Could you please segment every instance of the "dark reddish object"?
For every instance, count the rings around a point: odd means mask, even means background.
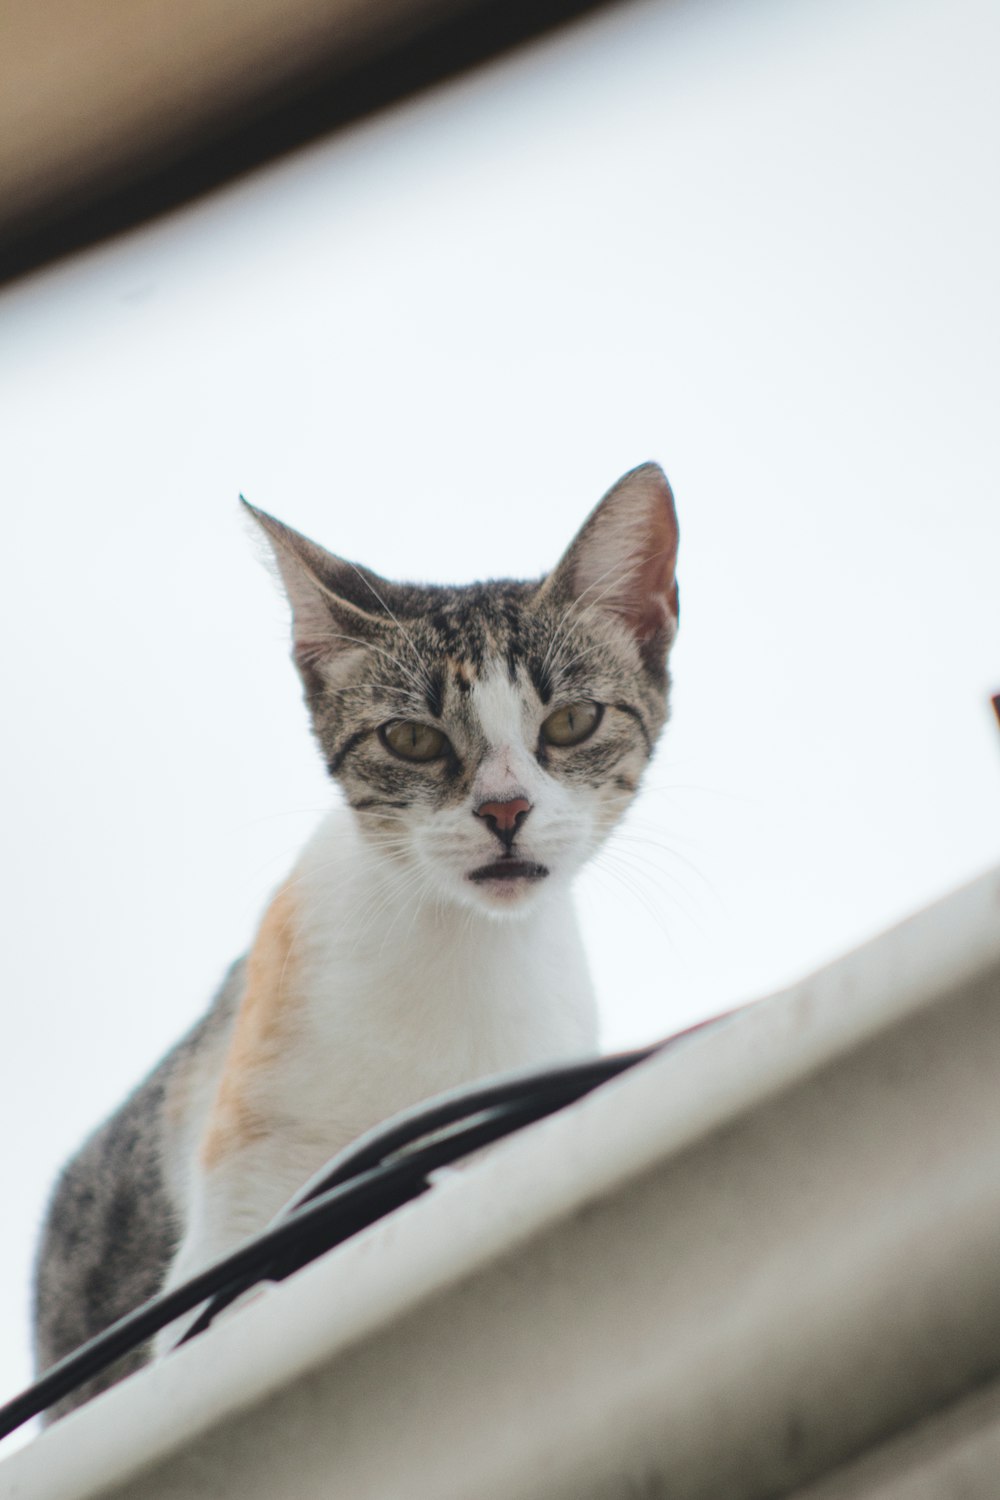
[[[524,798],[518,798],[507,801],[485,802],[475,810],[477,816],[486,820],[496,832],[505,833],[516,828],[531,809],[532,804]]]
[[[482,819],[501,843],[508,858],[512,856],[514,841],[524,821],[531,810],[532,805],[526,798],[516,798],[505,801],[497,801],[485,802],[475,809],[475,816]]]

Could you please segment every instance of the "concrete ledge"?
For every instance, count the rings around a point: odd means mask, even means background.
[[[847,1465],[1000,1377],[1000,1172],[1000,872],[993,873],[795,987],[682,1044],[442,1179],[436,1190],[332,1253],[165,1361],[100,1397],[0,1465],[0,1496],[50,1500],[136,1496],[156,1500],[217,1496],[427,1500],[582,1500],[628,1496],[763,1500],[834,1475],[846,1485]],[[815,1500],[846,1500],[870,1491],[833,1488]]]

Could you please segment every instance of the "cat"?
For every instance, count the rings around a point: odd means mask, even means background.
[[[50,1204],[35,1275],[35,1351],[40,1372],[159,1290],[173,1287],[259,1230],[327,1159],[366,1129],[440,1091],[501,1071],[582,1055],[596,1048],[595,1001],[571,900],[570,883],[630,805],[668,714],[668,656],[678,624],[677,523],[671,487],[657,464],[645,464],[625,475],[599,502],[554,570],[538,582],[496,581],[456,587],[398,584],[344,561],[260,510],[246,506],[266,538],[292,610],[294,655],[318,745],[345,802],[326,817],[265,912],[249,953],[232,966],[208,1012],[64,1168]],[[149,1361],[155,1351],[146,1345],[63,1401],[57,1416]]]

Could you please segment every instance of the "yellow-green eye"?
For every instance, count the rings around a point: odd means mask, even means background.
[[[589,701],[581,701],[556,710],[546,718],[541,727],[541,738],[548,744],[559,746],[574,746],[586,740],[596,729],[603,715],[603,706]]]
[[[437,728],[415,721],[398,721],[380,727],[379,734],[382,741],[393,753],[406,760],[421,762],[431,761],[442,756],[448,745],[447,737]]]

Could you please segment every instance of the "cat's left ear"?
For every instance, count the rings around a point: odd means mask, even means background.
[[[679,532],[673,495],[666,476],[658,464],[646,463],[625,474],[606,494],[588,518],[558,565],[542,584],[540,596],[568,603],[577,601],[582,610],[606,612],[621,621],[643,648],[669,647],[677,628],[679,609],[676,569]]]
[[[359,654],[381,641],[392,615],[386,597],[393,586],[367,569],[341,559],[267,513],[251,505],[241,496],[242,503],[269,541],[280,578],[293,611],[293,656],[310,700],[330,681],[349,673]]]

